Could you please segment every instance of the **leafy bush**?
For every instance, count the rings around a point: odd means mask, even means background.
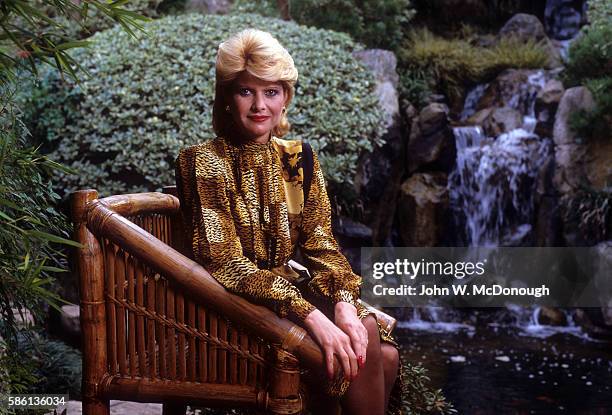
[[[3,387],[14,393],[24,392],[35,379],[29,366],[25,366],[17,345],[18,333],[28,329],[20,329],[18,321],[31,312],[36,322],[43,319],[45,303],[58,307],[59,299],[54,290],[55,273],[65,270],[65,259],[53,242],[75,243],[66,240],[69,228],[65,217],[53,207],[60,197],[52,189],[48,176],[51,170],[62,167],[37,153],[36,149],[27,147],[27,130],[21,122],[19,111],[13,101],[14,90],[5,85],[0,100],[3,109],[0,113],[0,230],[0,316],[0,366],[8,373],[0,375],[8,382]]]
[[[569,58],[566,66],[565,79],[565,84],[572,85],[582,84],[585,80],[607,76],[612,72],[612,23],[604,25],[585,28],[582,36],[571,45],[569,52]]]
[[[403,48],[398,54],[401,70],[404,76],[412,77],[412,81],[402,80],[402,85],[410,85],[420,81],[416,92],[421,93],[427,90],[422,87],[422,81],[427,81],[430,89],[441,91],[453,101],[461,98],[467,86],[481,82],[508,68],[539,68],[545,66],[549,62],[546,53],[540,45],[534,42],[520,42],[512,38],[499,40],[495,45],[489,48],[476,46],[466,39],[447,39],[433,34],[425,28],[411,32]]]
[[[382,115],[374,89],[373,76],[350,54],[361,47],[346,35],[324,30],[303,27],[296,24],[254,15],[206,16],[192,14],[159,19],[146,25],[149,36],[137,42],[116,28],[92,36],[93,49],[80,51],[75,55],[94,76],[78,85],[70,81],[62,82],[56,72],[43,72],[41,81],[24,94],[33,134],[46,148],[52,158],[77,170],[79,175],[62,174],[57,178],[65,191],[94,187],[104,194],[152,190],[174,182],[173,163],[179,148],[212,138],[211,117],[214,83],[214,63],[218,44],[242,28],[253,27],[270,31],[281,41],[293,56],[300,74],[295,99],[288,111],[293,128],[288,138],[308,139],[321,152],[321,161],[331,184],[350,193],[358,156],[362,150],[369,151],[383,140]]]
[[[265,17],[281,18],[276,0],[235,0],[232,5],[230,13],[235,14],[258,14]]]
[[[577,39],[570,47],[569,58],[564,76],[565,84],[569,86],[584,85],[590,89],[593,94],[596,105],[592,112],[580,111],[573,114],[570,120],[572,128],[582,137],[586,139],[599,138],[611,138],[610,130],[612,129],[612,79],[610,75],[612,71],[612,23],[610,19],[612,12],[612,3],[608,1],[591,1],[588,14],[591,25],[583,28],[582,36]]]
[[[290,5],[290,14],[298,23],[348,33],[355,39],[364,43],[369,47],[394,50],[400,45],[409,22],[415,14],[414,9],[410,7],[410,0],[291,0]]]

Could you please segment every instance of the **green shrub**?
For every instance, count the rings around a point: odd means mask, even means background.
[[[595,27],[609,25],[612,18],[612,2],[609,0],[589,0],[587,13],[590,26]]]
[[[447,39],[433,34],[425,28],[411,32],[403,48],[398,54],[400,65],[400,73],[411,79],[402,81],[402,85],[418,85],[417,94],[424,93],[423,82],[427,82],[429,89],[439,91],[448,96],[453,101],[460,99],[463,95],[467,86],[481,82],[508,68],[540,68],[546,66],[548,62],[547,54],[541,46],[534,42],[521,42],[511,38],[499,40],[495,45],[489,48],[479,47],[472,44],[469,39]]]
[[[116,28],[92,36],[93,49],[78,51],[78,58],[94,76],[77,85],[70,81],[62,82],[55,72],[48,71],[42,74],[42,80],[23,95],[32,132],[54,159],[78,170],[78,175],[60,174],[58,179],[65,192],[81,188],[97,188],[103,195],[150,190],[174,183],[173,163],[179,148],[212,138],[211,117],[214,83],[214,63],[218,44],[242,28],[255,27],[270,31],[285,45],[294,58],[300,75],[296,90],[296,98],[288,110],[292,131],[288,137],[310,140],[320,152],[322,164],[334,190],[350,192],[358,156],[362,150],[370,151],[383,140],[382,115],[374,89],[373,75],[350,54],[361,47],[345,35],[254,15],[206,16],[191,14],[162,18],[146,25],[149,36],[137,42]]]
[[[276,0],[235,0],[232,5],[230,13],[235,14],[258,14],[265,17],[281,18]]]
[[[581,84],[588,79],[599,78],[612,74],[612,22],[605,25],[585,28],[581,37],[572,44],[569,51],[569,57],[565,73],[565,83],[569,85],[576,85]]]
[[[54,192],[48,177],[51,171],[60,167],[29,146],[27,140],[27,130],[21,121],[21,114],[14,101],[14,85],[5,85],[0,90],[0,179],[0,376],[0,393],[26,393],[31,385],[37,381],[32,365],[26,363],[19,351],[18,340],[32,328],[22,328],[18,322],[26,315],[31,314],[36,322],[43,321],[46,303],[58,308],[59,299],[55,290],[57,272],[66,271],[65,257],[54,242],[75,243],[67,241],[69,228],[66,218],[54,207],[60,197]]]
[[[395,50],[401,43],[408,24],[416,12],[410,6],[410,0],[291,0],[290,5],[290,11],[291,17],[301,24],[323,28],[348,33],[356,40],[364,43],[369,47]]]

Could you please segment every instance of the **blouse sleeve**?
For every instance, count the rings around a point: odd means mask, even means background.
[[[185,228],[191,241],[194,259],[206,268],[217,281],[230,291],[250,299],[255,302],[278,306],[277,311],[282,318],[289,315],[303,321],[315,307],[303,298],[297,288],[285,279],[265,269],[260,269],[244,255],[240,241],[237,235],[230,207],[222,160],[211,151],[199,151],[197,146],[181,150],[176,161],[176,178],[178,195],[180,200]]]
[[[313,175],[309,195],[304,207],[302,229],[299,242],[305,264],[313,277],[310,283],[311,289],[331,299],[335,302],[345,301],[357,306],[356,301],[359,297],[359,289],[361,282],[361,278],[351,271],[351,267],[344,255],[340,253],[338,244],[332,232],[331,221],[331,208],[325,185],[325,181],[316,155],[313,151]]]

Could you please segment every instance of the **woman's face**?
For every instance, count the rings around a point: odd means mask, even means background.
[[[282,114],[282,110],[285,104],[285,94],[281,83],[262,80],[253,76],[247,72],[243,72],[236,79],[230,92],[229,104],[232,117],[239,131],[241,138],[259,143],[267,143],[271,130],[279,124]]]

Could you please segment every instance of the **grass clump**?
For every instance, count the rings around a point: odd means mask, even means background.
[[[476,46],[471,38],[457,39],[449,39],[436,35],[425,29],[419,29],[410,33],[407,41],[398,55],[404,76],[412,77],[416,82],[426,80],[430,89],[442,92],[450,98],[451,102],[461,99],[467,86],[482,82],[502,71],[509,68],[540,68],[548,65],[548,56],[542,45],[534,41],[523,42],[513,38],[502,38],[491,47]],[[402,81],[403,85],[415,85],[415,81]],[[414,88],[419,94],[424,88]],[[415,97],[418,102],[420,97]]]

